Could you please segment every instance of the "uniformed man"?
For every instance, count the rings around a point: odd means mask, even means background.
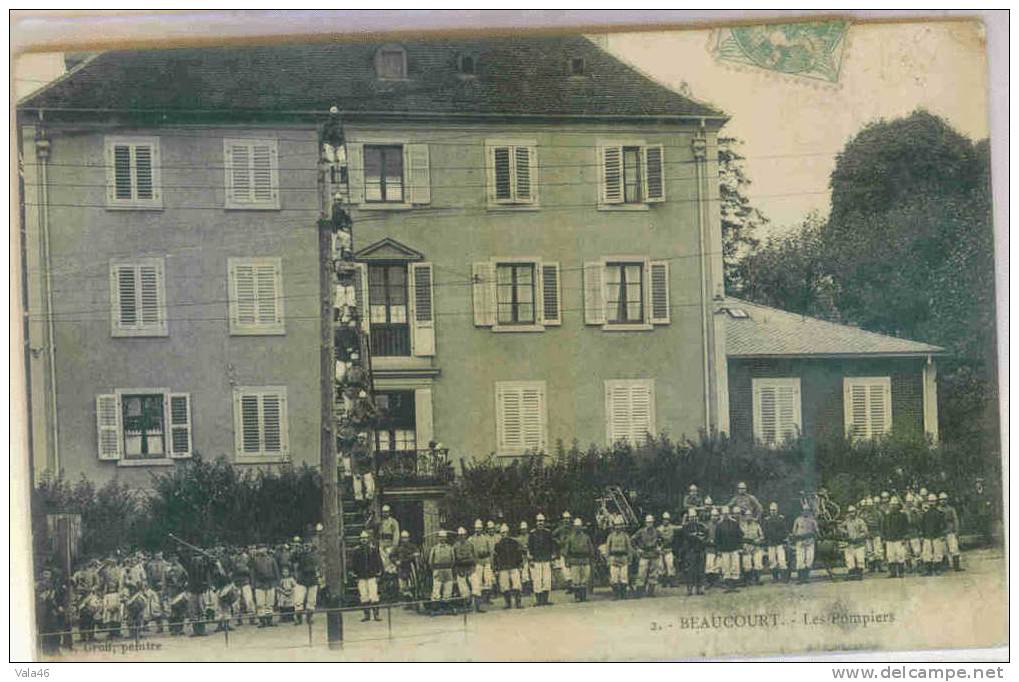
[[[717,527],[721,519],[720,508],[712,506],[709,511],[707,520],[705,523],[707,530],[707,536],[705,566],[705,573],[708,586],[711,587],[720,583],[721,579],[721,564],[715,540]]]
[[[203,553],[199,551],[192,551],[187,564],[189,603],[189,609],[192,626],[192,636],[203,636],[207,634],[206,629],[207,611],[210,607],[207,594],[211,586],[211,567],[209,558]]]
[[[737,592],[737,584],[740,578],[740,568],[741,562],[740,551],[743,545],[743,538],[740,523],[733,512],[739,513],[739,508],[733,509],[727,506],[722,506],[720,514],[720,519],[715,529],[715,546],[718,553],[718,561],[725,587],[725,592]]]
[[[961,555],[959,545],[958,534],[960,526],[959,517],[955,508],[949,504],[949,495],[945,492],[938,494],[938,506],[944,515],[946,527],[945,541],[946,549],[946,558],[950,560],[953,568],[956,572],[966,570],[961,567]]]
[[[572,514],[568,511],[564,511],[558,524],[552,532],[553,538],[555,541],[556,551],[553,562],[554,569],[560,574],[560,583],[564,585],[567,593],[572,592],[572,584],[571,575],[566,564],[565,556],[562,550],[565,540],[572,532]]]
[[[903,510],[907,515],[908,522],[906,535],[907,565],[914,573],[919,573],[922,566],[922,542],[920,536],[920,532],[922,513],[917,497],[910,493],[906,493],[906,505]]]
[[[883,519],[882,534],[885,544],[885,555],[889,570],[889,578],[904,578],[905,565],[907,558],[907,551],[906,546],[909,529],[909,518],[905,511],[901,510],[899,497],[891,497],[889,504],[889,510]]]
[[[293,558],[296,572],[294,594],[295,623],[301,623],[306,614],[307,622],[311,622],[317,603],[320,575],[319,557],[314,544],[309,540],[298,546]]]
[[[743,536],[743,550],[742,557],[743,581],[744,585],[760,584],[760,574],[764,567],[764,538],[762,526],[749,509],[744,509],[740,525],[741,532]]]
[[[648,513],[644,520],[644,526],[637,531],[631,538],[633,545],[639,556],[637,572],[634,584],[639,596],[643,590],[645,596],[653,596],[658,576],[658,568],[661,558],[661,549],[660,540],[657,530],[654,526],[654,517]]]
[[[606,540],[606,551],[609,568],[609,576],[615,600],[626,599],[629,582],[628,569],[631,556],[634,550],[629,536],[625,531],[625,525],[622,517],[618,516],[614,519],[613,528]]]
[[[863,508],[860,514],[861,518],[867,526],[868,532],[865,549],[870,572],[880,571],[884,558],[884,549],[881,535],[882,515],[873,498],[864,497],[863,502]]]
[[[869,536],[869,530],[866,522],[857,515],[857,508],[851,504],[847,509],[847,516],[842,526],[842,531],[846,544],[844,551],[844,557],[847,570],[847,580],[862,580],[864,569],[866,565],[866,547]]]
[[[108,558],[99,572],[99,585],[103,600],[103,628],[109,630],[109,639],[121,636],[120,628],[123,615],[122,600],[122,594],[125,590],[124,579],[124,571],[113,558]]]
[[[102,616],[102,600],[98,592],[98,584],[88,585],[83,593],[78,593],[79,599],[77,606],[78,620],[78,626],[81,642],[95,641],[95,629]]]
[[[519,525],[519,533],[515,538],[522,548],[523,564],[521,570],[522,591],[524,595],[533,593],[533,582],[528,554],[529,527],[526,521],[522,521]]]
[[[148,588],[147,596],[149,600],[149,607],[150,617],[155,621],[158,633],[162,633],[164,628],[165,614],[166,571],[169,565],[165,559],[162,551],[156,551],[151,559],[145,566],[145,571],[148,581]]]
[[[435,616],[441,611],[452,610],[452,605],[450,601],[453,595],[455,556],[451,535],[445,530],[439,530],[439,542],[430,549],[428,556],[428,565],[432,572],[432,591],[429,615]]]
[[[183,635],[184,622],[188,611],[188,578],[186,570],[176,557],[172,556],[169,560],[169,565],[166,576],[166,600],[168,611],[169,632],[174,636],[179,636]]]
[[[469,609],[473,597],[475,609],[481,613],[480,586],[477,593],[472,592],[477,559],[474,546],[468,539],[466,528],[460,527],[457,531],[457,537],[454,546],[454,575],[459,595],[460,607],[464,609]]]
[[[676,558],[673,551],[673,540],[678,527],[672,523],[671,515],[668,511],[662,512],[662,523],[658,526],[658,531],[660,542],[662,549],[662,563],[660,567],[660,573],[662,576],[662,584],[671,587],[676,587]]]
[[[474,570],[471,577],[471,591],[475,596],[476,604],[482,601],[489,603],[491,590],[494,582],[494,574],[492,570],[491,559],[492,548],[490,540],[485,534],[483,522],[479,519],[474,522],[474,532],[468,540],[474,550],[475,562]]]
[[[933,493],[929,493],[924,506],[921,522],[922,548],[922,560],[924,564],[924,575],[933,576],[940,571],[945,548],[945,537],[947,525],[944,512],[937,507],[937,496]]]
[[[264,544],[259,544],[254,555],[251,560],[251,573],[256,606],[260,628],[273,627],[273,614],[276,604],[276,598],[275,589],[281,575],[276,558],[269,553],[268,547]]]
[[[778,503],[773,501],[769,505],[769,510],[762,523],[762,528],[768,563],[774,582],[781,580],[788,582],[789,574],[787,562],[786,543],[788,535],[788,528],[785,517],[779,513]]]
[[[506,524],[502,524],[498,538],[493,551],[493,567],[496,572],[499,587],[504,599],[505,604],[504,609],[511,609],[515,602],[516,609],[523,608],[521,601],[522,584],[521,579],[521,570],[524,560],[524,552],[517,540],[509,535],[509,528]]]
[[[809,580],[815,553],[815,542],[818,531],[818,525],[811,509],[805,506],[800,515],[794,522],[791,533],[795,546],[796,568],[798,576],[797,584],[806,584]]]
[[[881,512],[882,516],[886,514],[890,511],[890,504],[891,496],[888,491],[882,491],[880,495],[880,500],[877,506],[879,511]]]
[[[756,497],[750,493],[746,483],[742,481],[737,484],[737,492],[730,501],[728,505],[733,511],[731,513],[737,518],[743,517],[742,510],[750,509],[755,519],[760,519],[763,512],[763,507]]]
[[[705,503],[696,484],[690,484],[687,491],[682,500],[681,510],[687,510],[692,507],[699,510]]]
[[[489,545],[489,549],[491,577],[486,595],[486,603],[490,603],[492,595],[500,593],[500,585],[496,577],[496,571],[493,564],[494,556],[494,548],[500,539],[499,528],[493,520],[487,520],[485,527],[485,536]]]
[[[528,539],[528,552],[535,597],[535,606],[547,606],[552,604],[549,599],[552,584],[551,569],[552,558],[556,550],[555,541],[550,530],[546,526],[545,516],[539,513],[536,517],[536,527],[531,532]]]
[[[573,532],[564,539],[563,551],[571,576],[575,601],[582,602],[587,600],[587,595],[591,577],[591,563],[594,557],[595,551],[594,545],[583,524],[582,520],[579,516],[574,518],[573,525]]]
[[[396,566],[400,592],[402,598],[411,601],[416,599],[416,584],[417,566],[421,555],[420,550],[411,540],[408,530],[402,530],[400,536],[400,542],[392,551],[390,558]]]
[[[674,535],[673,546],[678,548],[687,589],[687,595],[704,595],[703,585],[707,544],[707,528],[699,519],[698,511],[694,506],[687,510],[686,521],[679,531]]]
[[[237,549],[231,562],[233,567],[232,577],[239,592],[239,597],[237,613],[237,625],[242,625],[245,616],[249,617],[249,623],[254,625],[256,616],[256,608],[251,579],[251,555],[242,547]]]
[[[378,546],[372,539],[367,530],[362,530],[359,537],[359,543],[351,555],[351,570],[357,580],[357,584],[360,603],[363,608],[363,616],[360,622],[366,622],[371,620],[382,621],[379,608],[378,579],[383,571],[382,560]]]
[[[391,552],[400,542],[400,524],[391,514],[391,507],[387,504],[382,506],[378,532],[379,536],[379,548],[383,562],[384,572],[393,575],[397,574],[397,568],[391,559]]]

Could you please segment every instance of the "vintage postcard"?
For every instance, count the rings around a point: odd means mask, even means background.
[[[31,539],[31,614],[37,661],[597,661],[682,660],[1003,647],[1008,644],[986,32],[980,19],[868,21],[853,16],[791,17],[687,28],[429,33],[318,33],[301,38],[62,49],[22,55],[14,71],[20,254],[12,250],[23,323],[10,337],[23,344],[24,444],[11,446]]]

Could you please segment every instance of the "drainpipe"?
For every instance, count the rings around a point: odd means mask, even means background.
[[[703,129],[704,123],[702,120],[701,129],[692,141],[697,187],[697,215],[699,255],[699,270],[701,301],[703,395],[705,414],[705,432],[710,436],[713,420],[711,398],[711,384],[710,380],[711,364],[711,349],[709,341],[709,319],[713,319],[708,286],[708,245],[706,240],[707,220],[705,213],[708,196],[705,188],[707,151],[707,142]]]
[[[60,473],[59,435],[57,415],[57,386],[55,360],[55,342],[53,300],[52,292],[48,205],[48,162],[50,155],[50,141],[46,136],[41,124],[43,113],[39,111],[40,125],[36,132],[35,147],[38,162],[37,171],[39,218],[43,244],[43,264],[46,294],[47,334],[47,344],[49,371],[50,426],[52,445],[52,468],[54,476]]]

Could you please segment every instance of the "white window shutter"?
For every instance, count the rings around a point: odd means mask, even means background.
[[[522,416],[522,443],[525,450],[536,453],[544,452],[547,448],[546,438],[547,428],[547,414],[545,402],[544,387],[541,383],[533,383],[523,387],[520,394],[521,398]]]
[[[584,297],[585,323],[591,325],[598,325],[605,324],[606,319],[604,283],[605,279],[604,264],[600,261],[592,261],[584,263]]]
[[[869,437],[867,401],[867,390],[865,385],[849,379],[844,379],[844,401],[845,423],[847,435],[853,439]]]
[[[430,441],[434,440],[432,388],[421,388],[414,391],[415,401],[415,436],[418,450],[427,448]]]
[[[367,265],[363,263],[355,263],[355,269],[356,271],[353,278],[353,284],[355,292],[355,306],[361,318],[362,327],[365,333],[369,332],[370,326],[370,322],[368,294],[369,290],[368,283]]]
[[[429,148],[427,144],[408,144],[406,156],[408,172],[408,177],[410,204],[431,204],[430,172],[429,161]]]
[[[532,148],[524,146],[513,147],[514,155],[515,185],[514,190],[515,198],[522,203],[533,203],[533,152]]]
[[[753,430],[755,440],[766,445],[775,442],[776,424],[774,393],[774,386],[753,382]]]
[[[643,445],[649,437],[655,437],[653,384],[637,381],[630,388],[631,401],[630,399],[631,411],[630,419],[631,425],[631,442],[638,446]]]
[[[623,183],[622,146],[604,146],[599,149],[601,172],[601,204],[617,204],[624,202]]]
[[[169,444],[168,453],[171,458],[186,458],[191,456],[193,452],[190,396],[186,393],[171,393],[168,397],[166,422],[169,426]]]
[[[111,285],[112,297],[114,301],[113,322],[115,332],[120,329],[131,329],[138,325],[140,318],[139,303],[137,299],[136,268],[132,266],[126,265],[114,265],[111,269]]]
[[[523,448],[523,440],[522,389],[515,387],[504,386],[506,387],[497,387],[496,394],[497,430],[497,450],[501,453],[521,452]]]
[[[231,262],[231,285],[232,289],[231,306],[231,320],[237,327],[252,326],[257,324],[255,270],[253,265]]]
[[[650,313],[649,318],[652,324],[669,324],[671,320],[669,265],[668,261],[651,261],[650,266]]]
[[[493,326],[495,322],[495,264],[489,261],[475,262],[472,267],[472,278],[474,325],[479,326]]]
[[[114,149],[114,145],[108,140],[104,144],[105,150],[106,190],[106,195],[107,203],[111,204],[115,203],[117,199],[116,194],[116,162]]]
[[[800,427],[800,406],[798,382],[794,385],[790,383],[776,387],[776,411],[778,428],[776,434],[776,440],[781,442],[786,440],[795,438],[799,435]]]
[[[247,204],[253,201],[252,189],[252,180],[250,162],[251,149],[249,145],[239,142],[233,142],[227,141],[226,155],[228,160],[228,186],[230,190],[229,202],[236,204]]]
[[[257,324],[267,326],[280,324],[279,306],[281,302],[279,294],[279,283],[280,275],[279,268],[273,264],[260,264],[254,268],[256,300],[256,312]]]
[[[347,143],[348,167],[349,201],[353,204],[358,204],[364,202],[364,177],[363,144],[359,143]]]
[[[117,394],[101,394],[96,396],[96,411],[98,442],[98,456],[100,460],[118,460],[122,457],[123,447],[120,406]]]
[[[253,201],[260,204],[276,204],[278,200],[278,183],[275,172],[277,165],[276,161],[277,151],[275,144],[260,142],[251,145],[252,191]]]
[[[140,308],[140,321],[143,326],[150,328],[155,328],[164,333],[166,328],[166,319],[163,313],[165,297],[162,272],[158,264],[151,265],[141,265],[138,269]]]
[[[664,158],[664,149],[662,145],[649,145],[644,150],[644,165],[645,199],[647,203],[656,203],[665,201],[665,181]]]
[[[620,441],[629,441],[630,431],[631,394],[625,387],[613,382],[606,382],[606,408],[607,444],[612,445]]]
[[[413,355],[418,356],[435,356],[435,330],[433,300],[433,271],[431,263],[412,263],[410,267],[411,271],[408,280],[413,319]]]
[[[561,325],[562,321],[561,314],[561,287],[559,262],[542,262],[541,267],[542,291],[542,310],[545,326],[552,326]]]
[[[876,437],[887,434],[891,429],[890,410],[890,384],[885,382],[874,382],[868,386],[869,396],[869,414],[871,437]]]

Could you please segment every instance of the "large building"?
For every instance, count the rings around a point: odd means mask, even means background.
[[[724,325],[716,310],[723,296],[716,143],[725,115],[642,75],[581,36],[112,52],[93,56],[19,106],[19,130],[25,163],[25,238],[32,443],[35,470],[144,485],[149,473],[194,455],[227,457],[239,466],[318,463],[320,430],[318,220],[331,192],[346,189],[368,309],[375,385],[387,418],[376,439],[380,457],[419,451],[438,440],[455,460],[554,451],[557,441],[602,444],[664,432],[677,436],[728,425]],[[339,109],[347,146],[322,165],[319,135],[332,107]]]

